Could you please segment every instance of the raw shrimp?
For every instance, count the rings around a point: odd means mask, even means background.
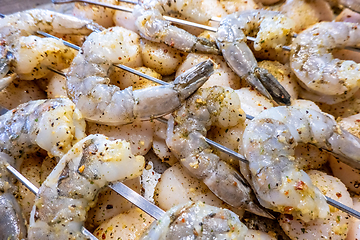
[[[67,47],[59,40],[46,38],[44,39],[30,35],[36,34],[38,30],[54,33],[81,34],[87,34],[94,30],[103,29],[99,25],[87,20],[83,20],[67,15],[41,9],[33,9],[27,11],[21,12],[6,16],[0,20],[0,40],[2,43],[0,47],[0,54],[2,59],[0,65],[0,82],[9,82],[9,77],[14,75],[7,76],[9,71],[13,71],[18,74],[22,79],[29,80],[45,76],[48,72],[47,66],[68,65],[74,55],[73,51]],[[0,84],[3,86],[6,84]]]
[[[40,188],[30,218],[29,235],[29,239],[87,239],[81,232],[81,227],[86,218],[86,214],[89,208],[95,205],[95,201],[98,191],[110,182],[119,181],[126,179],[131,179],[141,175],[145,162],[143,156],[134,156],[131,152],[129,143],[125,141],[109,141],[104,135],[90,135],[80,141],[70,150],[65,154]]]
[[[68,151],[75,142],[85,137],[85,123],[80,112],[76,109],[74,104],[68,99],[62,99],[57,99],[31,101],[21,105],[14,109],[0,116],[0,151],[10,155],[15,158],[16,162],[15,167],[20,167],[24,155],[36,152],[41,148],[47,151],[49,155],[60,157]]]
[[[162,15],[164,12],[163,8],[157,5],[153,6],[152,5],[148,6],[145,4],[140,4],[134,7],[133,14],[136,18],[135,24],[138,29],[141,36],[146,39],[152,41],[157,42],[161,42],[174,47],[178,49],[186,52],[197,51],[207,53],[218,54],[219,51],[214,42],[212,42],[205,38],[200,38],[193,35],[182,29],[172,26],[170,22],[165,20]]]
[[[329,208],[324,197],[321,193],[312,183],[309,177],[304,171],[299,169],[295,161],[295,146],[299,143],[311,143],[318,147],[332,152],[342,157],[342,160],[348,164],[359,168],[360,152],[360,140],[338,126],[334,118],[330,115],[307,108],[287,107],[276,107],[264,111],[247,124],[243,137],[243,144],[246,158],[250,161],[248,170],[242,169],[244,175],[249,181],[257,195],[260,202],[263,206],[279,212],[291,214],[305,221],[307,221],[317,218],[326,218],[329,212]]]
[[[262,10],[250,10],[248,11],[238,12],[227,16],[221,20],[217,33],[217,44],[229,66],[242,78],[243,78],[265,96],[276,101],[276,102],[288,105],[290,104],[290,96],[277,80],[266,70],[258,67],[257,62],[251,50],[247,45],[247,36],[252,36],[256,35],[256,39],[254,43],[255,50],[260,50],[263,48],[270,48],[281,49],[282,46],[289,43],[294,26],[294,22],[280,13]]]
[[[195,177],[203,181],[215,195],[225,202],[234,207],[243,207],[248,210],[264,216],[270,216],[267,212],[259,207],[253,194],[251,189],[241,175],[233,168],[216,155],[212,153],[211,147],[205,142],[204,136],[212,125],[216,125],[220,127],[226,128],[237,125],[245,120],[245,115],[240,107],[240,102],[238,96],[233,90],[220,87],[214,87],[206,89],[200,89],[192,97],[187,100],[185,104],[170,117],[168,121],[167,137],[166,142],[168,146],[186,169]]]
[[[15,191],[11,174],[7,171],[6,166],[10,164],[14,164],[15,160],[8,155],[4,153],[0,152],[0,172],[1,176],[0,181],[0,228],[0,238],[3,239],[15,240],[16,239],[26,239],[26,231],[25,222],[19,205],[12,193]]]
[[[244,239],[248,229],[238,218],[238,216],[229,210],[215,207],[199,202],[196,203],[190,202],[189,203],[175,206],[168,211],[159,219],[151,224],[150,226],[140,239],[145,240],[186,239],[240,239]]]
[[[174,83],[166,85],[147,88],[133,91],[131,87],[121,91],[117,86],[109,85],[108,73],[111,66],[115,63],[127,63],[129,56],[135,55],[139,50],[139,46],[134,43],[134,39],[138,38],[136,34],[128,30],[118,27],[114,27],[99,33],[92,33],[87,39],[82,48],[82,50],[74,59],[67,75],[67,88],[68,94],[87,120],[110,125],[119,125],[133,122],[135,119],[144,120],[170,113],[175,109],[180,106],[181,102],[190,95],[207,80],[212,73],[214,64],[210,61],[201,63],[175,79]]]
[[[334,102],[339,102],[351,97],[359,88],[360,76],[359,78],[360,65],[351,60],[343,61],[345,60],[334,59],[330,51],[335,48],[343,48],[347,46],[354,46],[359,43],[360,33],[359,24],[340,22],[322,22],[312,26],[299,34],[292,44],[292,51],[290,59],[290,66],[298,78],[301,85],[311,92],[321,96],[338,97]],[[322,98],[314,100],[325,102]]]
[[[350,218],[347,213],[333,207],[331,207],[329,216],[325,218],[318,218],[308,222],[303,221],[288,215],[284,214],[280,216],[279,222],[281,226],[291,239],[296,240],[319,239],[323,239],[340,240],[345,239],[349,228]],[[353,203],[349,193],[347,190],[345,185],[338,179],[316,170],[310,170],[308,174],[315,186],[319,188],[323,194],[351,208],[353,207]]]

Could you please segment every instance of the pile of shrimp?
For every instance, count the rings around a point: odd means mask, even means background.
[[[80,228],[85,227],[100,239],[360,239],[360,221],[327,204],[325,196],[360,211],[360,54],[347,48],[360,46],[360,14],[346,8],[338,0],[245,0],[143,0],[135,4],[112,0],[96,0],[109,4],[125,6],[134,9],[131,13],[76,2],[70,13],[65,14],[43,9],[34,9],[8,15],[0,20],[0,107],[10,110],[0,116],[0,239],[87,239]],[[107,186],[119,180],[167,212],[159,219],[154,219],[121,197]],[[10,164],[40,189],[36,196],[14,178],[5,168]],[[170,16],[217,28],[216,33],[193,27],[172,24],[163,17]],[[245,159],[239,160],[209,145],[205,137],[243,155]],[[153,82],[116,67],[119,63],[164,82]],[[79,52],[64,44],[60,38],[80,46]],[[40,37],[36,31],[44,31],[59,38]],[[64,76],[54,73],[51,69],[62,71]]]

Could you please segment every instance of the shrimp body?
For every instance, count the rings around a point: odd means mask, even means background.
[[[110,182],[119,181],[126,179],[130,179],[140,176],[145,164],[143,156],[136,156],[132,155],[129,142],[123,141],[109,141],[104,135],[90,135],[80,141],[66,154],[62,158],[40,188],[30,218],[29,235],[29,239],[87,239],[81,232],[81,228],[86,218],[86,214],[89,208],[95,205],[95,201],[98,191]]]
[[[190,95],[207,80],[212,73],[214,64],[210,61],[203,62],[176,78],[173,84],[151,87],[133,91],[131,87],[121,91],[119,87],[113,85],[109,85],[108,73],[111,66],[115,63],[120,63],[127,62],[129,57],[135,55],[139,50],[139,46],[135,44],[136,34],[132,32],[119,27],[115,27],[106,30],[100,33],[92,33],[87,39],[82,48],[82,52],[78,54],[75,58],[67,75],[67,86],[68,94],[76,104],[86,119],[90,121],[112,125],[119,125],[133,122],[135,119],[146,120],[162,115],[167,114],[179,107],[182,101]]]
[[[248,230],[246,226],[241,222],[236,214],[227,209],[223,209],[208,205],[201,202],[189,202],[185,204],[175,206],[168,211],[158,220],[153,222],[149,227],[147,231],[142,234],[141,240],[187,239],[215,239],[213,240],[222,239],[245,239],[245,236]]]
[[[41,148],[48,151],[49,155],[62,157],[78,139],[85,137],[85,123],[80,112],[76,109],[74,104],[69,99],[59,99],[31,101],[21,105],[14,109],[0,116],[0,152],[3,152],[16,159],[15,167],[20,167],[22,157],[26,154],[34,153]]]
[[[241,111],[239,98],[234,91],[225,89],[223,87],[201,88],[190,98],[186,102],[180,109],[175,112],[168,122],[167,137],[166,142],[171,151],[179,159],[181,164],[195,177],[203,181],[215,195],[225,202],[234,207],[243,207],[248,210],[266,216],[266,212],[263,210],[253,201],[254,197],[250,187],[239,173],[216,155],[212,153],[211,147],[205,141],[204,136],[212,125],[216,125],[225,129],[236,125],[244,121],[245,114]]]
[[[137,5],[134,9],[133,14],[136,18],[135,24],[138,29],[141,36],[146,39],[152,41],[157,42],[161,42],[171,46],[177,49],[187,52],[197,51],[206,53],[217,54],[219,53],[218,49],[214,43],[205,38],[197,37],[193,35],[182,29],[173,26],[170,22],[165,20],[162,15],[163,13],[162,8],[151,8],[147,9],[147,7],[142,5]]]
[[[360,140],[346,131],[340,128],[332,116],[318,111],[306,108],[288,107],[278,107],[265,110],[249,123],[244,132],[243,139],[244,150],[246,158],[250,161],[248,178],[256,193],[261,204],[265,207],[272,209],[276,211],[294,215],[305,221],[326,217],[329,212],[329,208],[324,197],[321,193],[312,183],[308,175],[296,165],[295,158],[295,146],[299,143],[311,143],[318,147],[331,151],[340,156],[349,164],[359,167]]]
[[[81,20],[75,17],[51,11],[40,9],[34,9],[26,11],[20,12],[5,16],[6,17],[0,20],[0,39],[1,43],[0,50],[0,55],[2,59],[0,65],[0,83],[6,80],[6,75],[9,70],[13,70],[16,74],[18,70],[20,75],[26,80],[44,77],[48,72],[46,66],[58,65],[63,62],[66,64],[75,56],[71,56],[72,51],[59,40],[42,39],[37,37],[26,38],[34,34],[39,30],[52,33],[75,34],[88,34],[93,30],[102,29],[102,27],[88,20]],[[24,72],[24,66],[30,69]],[[39,64],[43,61],[43,65]]]
[[[336,59],[332,56],[330,50],[337,48],[343,48],[349,46],[354,46],[359,43],[360,33],[359,24],[340,22],[322,22],[316,24],[300,33],[294,41],[292,45],[292,51],[290,59],[290,65],[293,71],[300,80],[300,84],[308,90],[318,95],[333,96],[338,97],[338,101],[342,101],[352,96],[359,87],[360,76],[359,78],[360,65],[353,61]],[[320,97],[317,101],[325,102]]]
[[[279,49],[284,45],[289,43],[294,25],[293,21],[278,12],[259,10],[249,10],[247,11],[239,12],[226,16],[220,23],[217,33],[217,44],[228,64],[239,77],[243,78],[264,95],[270,99],[274,98],[274,100],[290,105],[290,96],[274,77],[264,69],[259,68],[256,60],[251,50],[247,45],[247,36],[252,36],[256,37],[254,44],[255,51],[264,48],[272,48]]]

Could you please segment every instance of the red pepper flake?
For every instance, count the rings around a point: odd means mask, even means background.
[[[106,239],[106,236],[104,232],[102,235],[102,239]]]
[[[288,206],[284,208],[284,213],[287,214],[291,214],[294,209],[293,207],[289,206]]]
[[[342,197],[342,194],[339,192],[337,192],[336,195],[339,199],[340,198]]]
[[[117,58],[120,60],[123,58],[119,57]]]
[[[181,222],[184,223],[185,223],[185,218],[182,218]]]
[[[304,190],[307,186],[304,182],[300,180],[300,181],[297,182],[295,186],[295,190]]]

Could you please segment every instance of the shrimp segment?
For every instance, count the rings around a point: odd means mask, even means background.
[[[301,85],[311,92],[323,96],[330,96],[339,98],[334,103],[345,100],[353,95],[359,87],[360,77],[360,65],[353,61],[334,59],[330,51],[336,48],[343,48],[349,46],[354,46],[359,43],[360,35],[360,29],[358,24],[339,22],[322,22],[312,26],[299,34],[292,44],[292,51],[290,59],[290,66],[300,81]],[[326,102],[320,98],[314,100]]]
[[[169,113],[180,106],[181,102],[190,95],[207,80],[212,73],[214,64],[210,61],[203,62],[176,78],[173,84],[153,87],[133,91],[131,87],[121,91],[117,86],[109,85],[108,73],[111,66],[115,63],[126,61],[128,57],[139,50],[139,46],[134,43],[135,33],[119,27],[115,27],[106,30],[100,33],[92,33],[87,39],[82,48],[83,50],[74,60],[67,76],[67,86],[68,94],[76,104],[86,119],[90,121],[111,125],[119,125],[133,122],[135,119],[146,120]],[[113,54],[115,49],[119,55]]]
[[[257,34],[254,44],[255,51],[264,48],[272,48],[279,49],[290,41],[292,29],[294,27],[294,23],[283,15],[277,12],[266,11],[262,10],[251,10],[235,13],[227,16],[221,21],[217,33],[217,44],[228,64],[239,76],[243,78],[265,96],[278,102],[288,105],[290,104],[290,96],[277,80],[266,70],[258,67],[257,62],[251,50],[247,45],[247,36]]]
[[[234,91],[225,89],[221,87],[206,88],[200,89],[177,111],[170,118],[168,122],[167,137],[166,142],[168,146],[178,159],[180,159],[180,163],[195,177],[203,181],[215,195],[225,202],[234,207],[243,207],[248,210],[264,216],[269,216],[266,211],[260,208],[257,204],[251,189],[241,175],[234,169],[216,155],[212,153],[211,147],[205,141],[203,137],[212,124],[224,128],[228,128],[236,125],[244,121],[245,114],[241,111],[239,98]]]
[[[262,112],[253,120],[249,124],[245,130],[243,137],[244,150],[246,158],[250,161],[248,178],[256,193],[261,204],[265,207],[272,209],[276,211],[294,215],[305,221],[326,217],[329,212],[329,208],[324,197],[321,193],[312,183],[308,175],[296,166],[295,157],[295,146],[299,143],[309,143],[342,156],[346,162],[359,167],[360,154],[360,139],[357,138],[339,127],[333,117],[327,114],[306,108],[286,107],[276,107]]]
[[[32,36],[29,38],[30,35],[36,34],[38,30],[52,33],[75,34],[88,34],[93,30],[103,29],[102,27],[88,20],[83,20],[67,15],[41,9],[34,9],[25,11],[6,16],[0,20],[0,40],[2,43],[0,47],[0,54],[2,58],[0,65],[0,85],[5,85],[3,82],[10,79],[3,79],[9,70],[19,73],[25,80],[31,80],[35,78],[40,78],[46,75],[49,71],[45,66],[57,65],[63,62],[68,65],[70,60],[74,57],[74,53],[59,40],[51,39],[44,39]]]
[[[186,204],[176,206],[167,211],[162,218],[152,223],[146,232],[142,235],[141,240],[154,240],[177,239],[235,239],[244,240],[248,230],[246,226],[239,220],[237,215],[227,209],[223,209],[215,207],[199,202],[196,203],[190,202]]]
[[[59,162],[40,188],[30,218],[29,235],[29,239],[87,239],[81,232],[81,227],[86,218],[86,214],[89,208],[95,205],[95,201],[98,191],[110,182],[119,181],[126,179],[130,179],[140,176],[145,164],[143,156],[135,156],[131,154],[130,145],[127,141],[109,141],[104,135],[91,135],[78,142]]]

